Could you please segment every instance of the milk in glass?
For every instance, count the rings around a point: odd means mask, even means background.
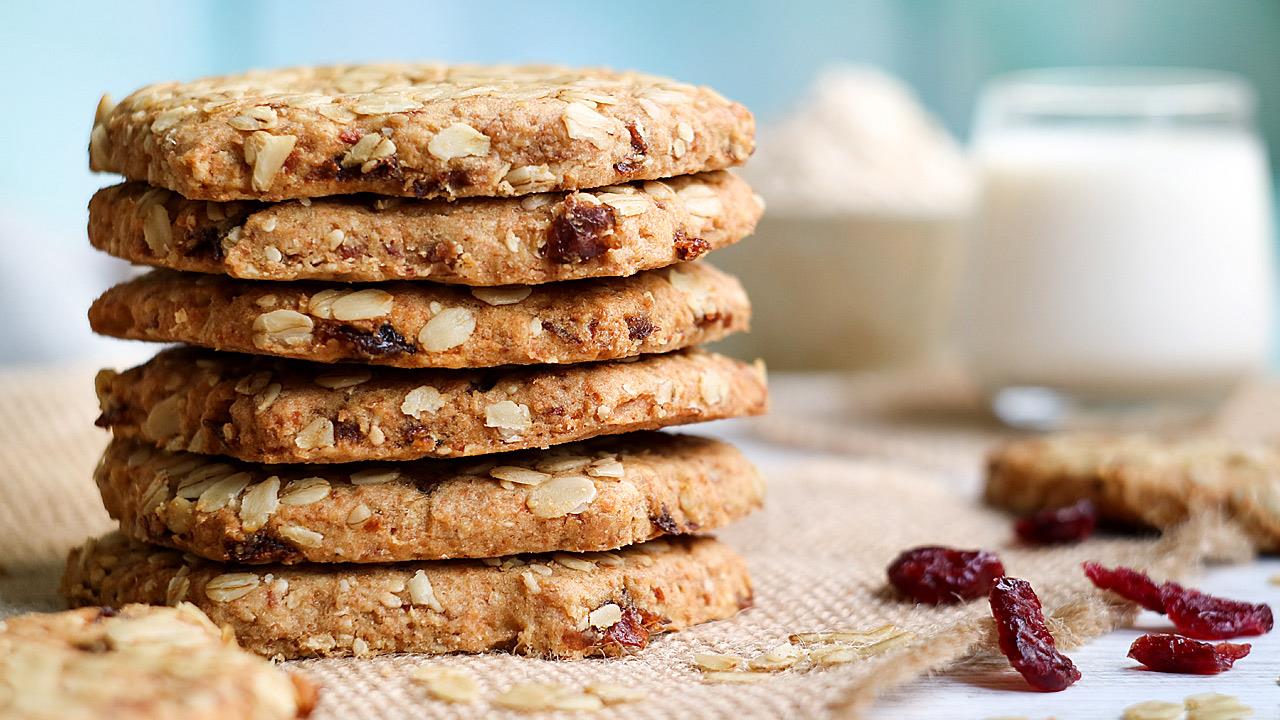
[[[1264,148],[1250,124],[1251,98],[1247,86],[1233,76],[1175,71],[1040,71],[995,84],[985,97],[973,146],[981,185],[970,266],[969,310],[963,331],[973,372],[1003,418],[1016,424],[1058,425],[1075,409],[1184,406],[1201,411],[1222,398],[1240,379],[1264,367],[1270,351],[1273,300],[1271,198]]]

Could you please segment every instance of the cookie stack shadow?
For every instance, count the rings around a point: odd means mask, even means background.
[[[761,507],[764,482],[737,449],[717,440],[655,431],[663,427],[764,412],[767,402],[764,370],[696,347],[747,327],[751,306],[736,280],[695,259],[750,235],[763,207],[743,181],[725,171],[751,154],[753,126],[749,112],[707,89],[636,74],[540,67],[382,65],[292,69],[151,86],[98,110],[90,142],[91,166],[128,179],[97,193],[90,204],[89,239],[108,254],[157,269],[108,290],[89,311],[94,331],[116,337],[178,344],[137,368],[97,376],[101,424],[114,435],[95,474],[104,504],[121,529],[71,552],[62,591],[74,605],[193,602],[254,652],[283,657],[503,650],[549,657],[615,655],[643,648],[653,634],[733,615],[751,601],[750,583],[742,558],[706,534]]]

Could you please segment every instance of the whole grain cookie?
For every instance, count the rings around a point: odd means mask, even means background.
[[[165,351],[143,365],[119,374],[106,369],[98,374],[97,389],[102,413],[97,423],[121,438],[137,438],[168,449],[232,456],[247,461],[278,463],[324,463],[468,456],[561,444],[591,437],[764,412],[768,400],[763,367],[696,350],[607,363],[466,371],[412,370],[325,365],[182,348]]]
[[[118,173],[201,200],[284,199],[365,192],[406,197],[512,196],[547,191],[599,187],[637,179],[653,179],[727,168],[745,162],[754,148],[754,121],[748,110],[708,89],[638,73],[542,66],[454,66],[422,63],[302,67],[150,85],[113,104],[108,96],[99,103],[89,144],[90,169]]]
[[[598,190],[538,194],[520,199],[410,200],[361,196],[268,204],[252,202],[218,203],[186,200],[171,191],[131,182],[99,190],[89,204],[89,238],[95,247],[135,263],[251,279],[284,280],[336,280],[362,282],[429,279],[436,282],[478,286],[543,283],[597,277],[619,277],[687,261],[736,242],[752,232],[763,208],[744,181],[724,171],[657,181],[640,182]]]
[[[1240,524],[1261,551],[1280,551],[1280,452],[1272,445],[1242,443],[1206,437],[1182,440],[1161,440],[1146,436],[1061,435],[1012,442],[994,451],[989,458],[985,494],[989,503],[1020,512],[1070,504],[1085,497],[1095,502],[1103,518],[1164,529],[1177,525],[1197,513],[1222,512]]]
[[[101,606],[63,612],[19,615],[0,622],[0,717],[24,720],[220,720],[227,717],[251,720],[290,720],[307,716],[315,703],[316,690],[310,683],[242,650],[194,605],[180,602],[174,608],[132,604],[113,610]]]
[[[611,550],[666,535],[710,531],[760,508],[765,484],[754,468],[733,446],[709,438],[642,432],[474,460],[429,460],[391,465],[263,466],[180,452],[158,451],[140,443],[116,440],[107,449],[95,475],[106,508],[125,534],[138,540],[169,546],[217,561],[259,564],[273,562],[393,562],[565,551],[578,552]]]
[[[751,587],[744,560],[726,546],[710,538],[662,539],[610,553],[513,556],[501,559],[440,561],[375,565],[303,565],[246,566],[224,565],[130,541],[113,533],[71,552],[60,590],[73,605],[193,602],[216,623],[232,627],[243,647],[263,655],[290,658],[411,652],[430,653],[509,651],[526,655],[566,658],[619,655],[644,648],[652,635],[731,616],[751,603]]]
[[[158,270],[109,289],[92,306],[88,316],[95,332],[121,338],[183,343],[216,349],[327,362],[355,361],[368,364],[421,368],[466,368],[530,364],[565,364],[625,358],[669,351],[715,340],[748,327],[750,311],[748,298],[737,280],[703,263],[692,263],[622,278],[582,280],[550,285],[477,288],[402,282],[363,287],[321,282],[268,283]]]

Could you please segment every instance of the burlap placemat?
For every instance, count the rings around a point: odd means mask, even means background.
[[[1077,565],[1085,558],[1149,568],[1159,575],[1182,575],[1194,566],[1215,535],[1200,527],[1158,538],[1110,538],[1046,552],[1011,547],[1008,518],[965,499],[917,468],[883,462],[817,462],[772,474],[767,510],[721,534],[749,559],[756,586],[756,606],[735,618],[658,639],[647,650],[627,659],[551,662],[502,655],[430,657],[401,656],[364,660],[331,660],[290,663],[324,686],[317,718],[489,717],[495,709],[486,703],[449,705],[428,699],[424,690],[409,680],[408,671],[422,664],[467,667],[481,680],[487,698],[520,681],[547,681],[578,687],[591,682],[612,682],[646,689],[648,700],[608,710],[618,717],[652,718],[693,717],[853,717],[882,691],[926,672],[940,670],[964,658],[980,658],[992,652],[985,602],[941,609],[917,608],[885,592],[884,567],[903,548],[928,542],[999,550],[1010,573],[1030,579],[1040,591],[1060,637],[1069,647],[1125,621],[1129,609],[1110,605],[1091,592]],[[105,436],[95,428],[90,370],[73,370],[0,373],[0,614],[59,607],[54,591],[63,553],[70,545],[109,526],[89,476]],[[876,627],[888,622],[913,631],[919,640],[904,652],[828,669],[785,672],[750,685],[707,685],[690,663],[695,652],[718,652],[750,656],[784,641],[793,632]]]
[[[771,413],[750,423],[755,433],[768,441],[871,459],[883,459],[939,473],[956,482],[962,490],[975,491],[986,450],[999,442],[1025,435],[1000,424],[986,408],[977,388],[958,369],[943,369],[852,375],[828,374],[818,375],[789,374],[771,375]],[[1276,439],[1280,432],[1280,380],[1261,376],[1244,383],[1215,413],[1192,425],[1172,426],[1163,431],[1173,435],[1206,433],[1245,440]],[[1146,431],[1148,427],[1138,424],[1117,430]]]

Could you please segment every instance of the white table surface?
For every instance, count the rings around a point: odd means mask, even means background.
[[[1042,693],[1030,690],[1020,678],[1006,671],[962,670],[916,680],[882,697],[869,716],[872,720],[981,720],[987,718],[1056,718],[1060,720],[1120,718],[1125,707],[1141,701],[1157,699],[1179,702],[1188,694],[1218,692],[1235,696],[1255,710],[1254,719],[1280,720],[1280,630],[1259,638],[1237,639],[1252,644],[1252,652],[1231,670],[1216,676],[1163,674],[1140,669],[1138,663],[1126,657],[1131,641],[1145,632],[1167,631],[1170,626],[1160,615],[1144,611],[1136,628],[1117,630],[1068,653],[1083,674],[1082,680],[1061,693]],[[1280,607],[1280,586],[1269,581],[1280,574],[1280,558],[1270,557],[1247,565],[1210,567],[1193,585],[1205,591],[1236,599],[1268,603],[1275,609]],[[738,444],[766,473],[808,459],[839,457],[828,454],[782,446],[756,439],[739,420],[699,426],[698,431],[721,436]]]

